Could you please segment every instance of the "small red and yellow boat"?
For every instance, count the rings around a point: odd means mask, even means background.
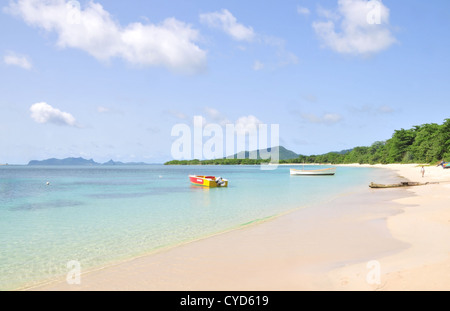
[[[194,175],[189,175],[189,178],[192,184],[200,186],[208,187],[212,188],[217,187],[227,187],[228,185],[228,180],[221,177],[212,176]]]

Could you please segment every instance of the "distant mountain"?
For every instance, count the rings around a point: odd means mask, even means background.
[[[299,154],[296,153],[290,150],[289,150],[282,146],[276,146],[278,147],[269,148],[268,147],[266,152],[279,152],[279,160],[285,160],[294,159],[299,157]],[[264,149],[259,149],[260,150],[248,151],[243,151],[236,154],[229,158],[240,159],[262,159],[260,155],[261,151],[262,150],[264,151]]]
[[[43,165],[50,166],[64,165],[83,166],[93,166],[102,165],[106,166],[123,165],[146,165],[146,163],[140,162],[118,162],[111,160],[102,164],[96,162],[92,159],[88,160],[81,157],[77,158],[69,157],[71,158],[59,159],[53,158],[40,161],[36,160],[33,160],[28,163],[28,165],[33,166]]]
[[[345,149],[347,150],[335,151],[329,152],[326,154],[330,153],[334,153],[342,155],[344,155],[352,151],[354,149]]]
[[[93,159],[87,160],[81,157],[77,158],[69,157],[71,158],[59,159],[53,158],[40,161],[36,160],[33,160],[28,163],[28,165],[77,165],[90,166],[99,165],[99,163],[95,162]]]

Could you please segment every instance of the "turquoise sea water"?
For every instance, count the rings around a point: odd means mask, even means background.
[[[64,277],[69,271],[67,263],[72,260],[78,260],[83,269],[91,269],[147,253],[162,247],[174,245],[203,237],[298,208],[325,201],[335,196],[369,184],[375,169],[363,168],[339,167],[335,176],[289,176],[289,166],[280,166],[275,170],[261,170],[259,166],[175,166],[150,165],[146,166],[82,167],[56,167],[0,166],[0,290],[16,289],[57,277]],[[209,189],[190,185],[188,174],[215,175],[229,179],[229,187]]]

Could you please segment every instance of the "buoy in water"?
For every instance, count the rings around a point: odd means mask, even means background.
[[[46,182],[46,185],[50,185],[50,182]]]

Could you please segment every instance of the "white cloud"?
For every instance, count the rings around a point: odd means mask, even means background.
[[[235,132],[239,135],[244,135],[247,133],[251,133],[255,130],[258,130],[258,125],[263,123],[256,117],[252,115],[242,116],[237,119],[234,123]],[[203,125],[206,125],[214,123],[219,125],[223,127],[229,124],[233,124],[233,122],[228,119],[225,115],[216,109],[208,107],[205,107],[204,109],[208,118],[208,119],[202,116]],[[212,122],[207,121],[211,119]]]
[[[70,113],[64,112],[44,102],[42,102],[33,104],[30,108],[31,116],[37,123],[45,124],[46,123],[51,123],[59,125],[64,125],[78,127],[75,119]]]
[[[23,55],[19,55],[13,52],[7,52],[4,56],[3,61],[4,59],[4,63],[8,65],[12,65],[20,67],[24,69],[31,70],[32,66],[31,62],[28,57]]]
[[[236,41],[256,43],[274,48],[278,62],[270,64],[270,62],[263,65],[261,62],[257,61],[253,64],[253,70],[260,70],[264,68],[268,68],[277,69],[277,68],[292,64],[297,64],[298,60],[297,56],[285,48],[286,44],[285,40],[275,37],[262,34],[256,33],[251,26],[246,26],[238,22],[231,12],[226,9],[223,9],[219,12],[213,12],[200,14],[200,22],[209,26],[223,31]],[[247,47],[240,45],[238,49],[245,51]]]
[[[314,114],[310,114],[302,113],[301,118],[308,122],[312,123],[321,124],[325,124],[329,125],[338,123],[339,122],[343,119],[341,115],[334,113],[326,113],[321,116],[318,116]]]
[[[317,21],[313,23],[313,28],[322,41],[324,45],[339,53],[362,55],[368,55],[382,51],[390,47],[396,41],[389,28],[389,20],[390,10],[378,0],[366,1],[368,0],[339,0],[337,12],[328,11],[321,8],[319,14],[326,18],[326,21]],[[340,21],[340,30],[337,30],[336,24]]]
[[[205,13],[200,15],[200,21],[205,24],[213,28],[217,28],[222,30],[230,36],[235,40],[240,41],[251,41],[255,38],[255,34],[252,27],[246,26],[237,22],[237,20],[227,9],[223,9],[219,12],[215,12]]]
[[[4,9],[7,13],[21,17],[28,24],[43,29],[48,32],[54,32],[58,35],[57,45],[62,48],[70,47],[80,49],[102,61],[107,61],[112,58],[119,57],[132,64],[146,66],[163,66],[177,72],[188,73],[194,73],[204,70],[206,63],[206,52],[194,43],[199,40],[199,33],[189,25],[174,18],[168,18],[159,24],[144,24],[137,22],[124,26],[120,25],[100,4],[92,1],[88,2],[84,9],[73,4],[78,1],[50,0],[45,1],[31,0],[10,1],[9,6]]]
[[[263,123],[253,115],[248,115],[250,116],[243,116],[237,119],[235,123],[235,130],[238,135],[244,135],[247,133],[256,133],[254,132],[258,130],[258,126]]]
[[[298,14],[306,16],[310,15],[310,11],[309,9],[305,7],[297,6],[297,12]]]

